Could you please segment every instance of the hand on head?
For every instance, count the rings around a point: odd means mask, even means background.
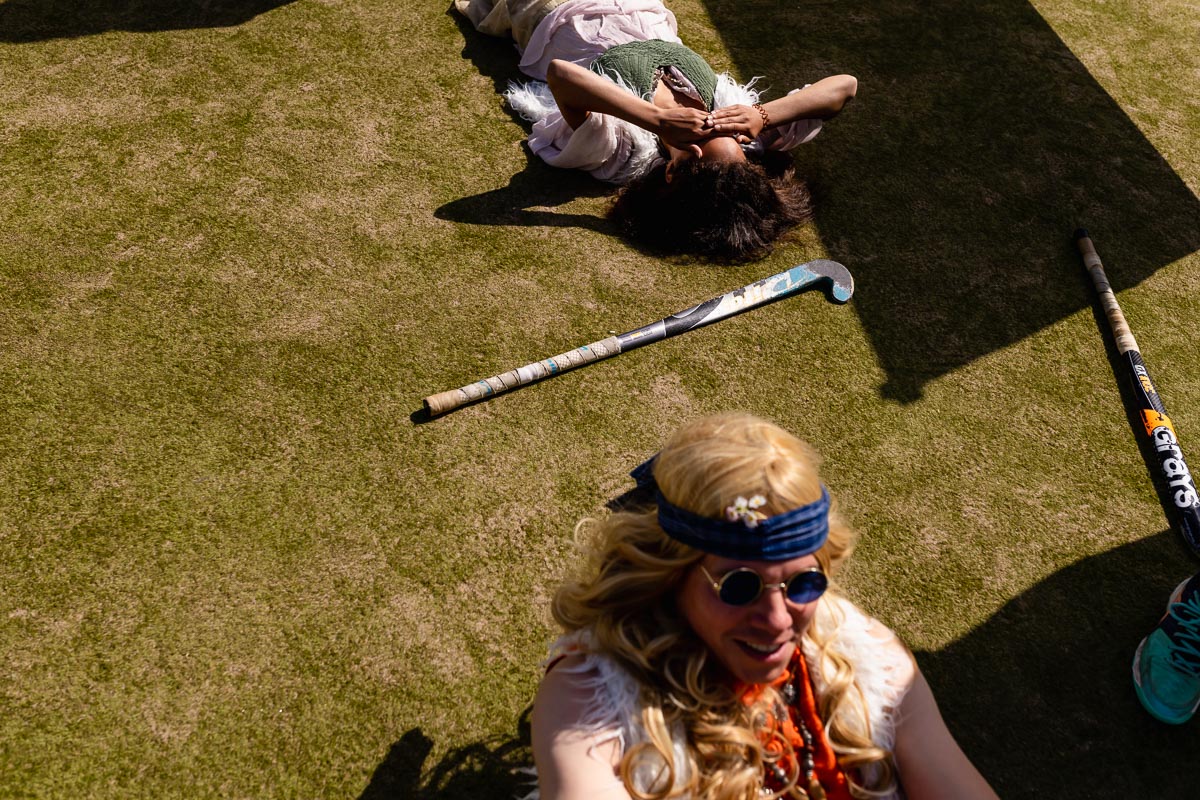
[[[713,131],[707,120],[706,112],[693,108],[680,106],[663,110],[659,118],[659,124],[656,132],[667,145],[677,148],[682,148],[689,144],[703,141],[713,136]]]
[[[754,107],[735,106],[718,109],[708,113],[695,109],[682,107],[669,110],[661,118],[658,134],[667,145],[683,150],[687,144],[702,143],[724,137],[747,142],[756,137],[764,127],[762,118]]]
[[[715,110],[708,115],[706,121],[713,132],[719,135],[734,136],[740,141],[744,136],[746,141],[756,138],[766,126],[768,118],[767,114],[760,107],[743,105],[734,105],[720,108]]]
[[[767,116],[756,107],[740,105],[724,107],[708,112],[688,107],[677,107],[665,110],[661,116],[657,133],[667,146],[686,154],[685,158],[694,157],[711,160],[740,160],[740,149],[736,151],[726,145],[748,143],[760,134],[765,126]]]

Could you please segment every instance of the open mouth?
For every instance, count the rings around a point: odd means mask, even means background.
[[[787,642],[779,643],[758,643],[742,640],[735,640],[740,647],[748,654],[757,659],[768,660],[779,654],[782,649],[786,646]]]

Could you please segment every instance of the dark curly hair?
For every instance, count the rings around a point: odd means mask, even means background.
[[[790,158],[760,164],[749,162],[726,162],[691,159],[676,166],[671,183],[665,180],[666,162],[660,163],[642,178],[620,189],[608,214],[632,240],[654,251],[670,254],[688,254],[733,262],[745,262],[766,256],[780,236],[812,218],[811,198],[807,186],[795,177]]]

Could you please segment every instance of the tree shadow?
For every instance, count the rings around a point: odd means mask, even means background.
[[[1195,779],[1190,768],[1200,750],[1200,725],[1170,726],[1155,721],[1141,707],[1131,684],[1132,656],[1138,644],[1162,616],[1172,588],[1199,567],[1177,535],[1167,531],[1082,561],[1058,572],[1007,603],[999,612],[964,638],[937,652],[917,652],[917,659],[936,692],[942,711],[961,745],[1003,798],[1088,798],[1103,797],[1182,798],[1195,796]]]
[[[261,14],[290,3],[295,0],[91,0],[85,3],[74,0],[8,0],[0,5],[0,42],[25,43],[60,38],[72,38],[114,31],[143,32],[233,26],[240,25]]]
[[[1071,234],[1080,224],[1092,230],[1116,289],[1135,285],[1160,268],[1200,248],[1200,202],[1141,132],[1026,0],[963,3],[953,0],[914,3],[844,0],[835,6],[770,0],[702,0],[740,75],[769,75],[776,92],[834,72],[851,72],[861,79],[858,99],[811,147],[797,150],[800,171],[826,190],[816,218],[829,255],[852,269],[859,287],[854,304],[887,376],[881,395],[906,403],[919,398],[926,383],[1079,311],[1089,301]]]
[[[512,800],[528,793],[534,787],[528,770],[531,766],[529,718],[531,707],[527,707],[518,720],[517,736],[513,738],[498,737],[451,750],[441,761],[429,768],[425,764],[434,743],[418,728],[411,729],[392,745],[384,759],[375,770],[368,785],[358,800],[459,800],[464,797],[482,800]]]

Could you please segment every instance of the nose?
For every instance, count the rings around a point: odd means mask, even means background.
[[[787,602],[783,587],[778,585],[767,585],[756,603],[756,613],[762,624],[770,630],[778,632],[791,629],[793,625],[792,614]]]

